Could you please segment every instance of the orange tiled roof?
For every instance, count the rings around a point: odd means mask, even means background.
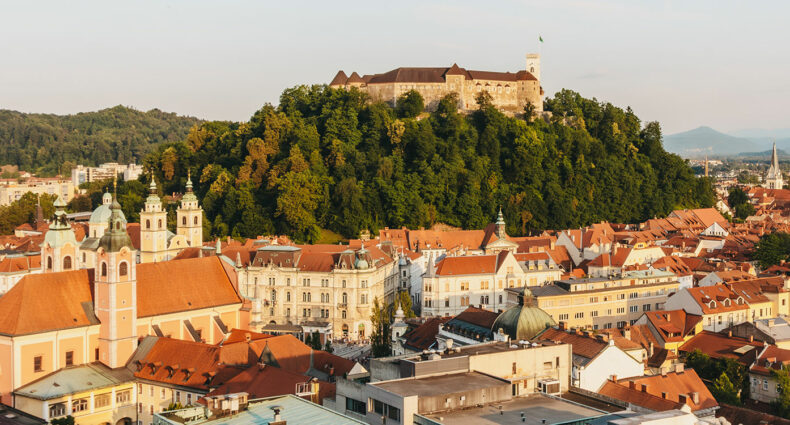
[[[403,336],[406,346],[419,350],[429,349],[432,345],[436,343],[436,337],[438,334],[440,325],[444,324],[454,317],[449,316],[442,317],[435,317],[429,318],[426,322],[412,330],[406,332]]]
[[[740,296],[734,293],[724,285],[717,285],[705,287],[696,287],[686,289],[693,298],[700,306],[704,314],[714,314],[749,309],[744,300],[742,304],[738,304]]]
[[[21,335],[90,325],[99,323],[93,314],[93,294],[94,278],[93,269],[26,275],[0,299],[0,311],[13,313],[0,315],[0,334],[11,335]],[[147,317],[177,312],[235,304],[242,302],[234,286],[235,276],[229,276],[229,271],[218,257],[202,258],[137,265],[137,317]],[[52,303],[51,299],[58,299],[58,303]]]
[[[746,338],[734,337],[730,337],[726,334],[715,333],[707,331],[703,331],[695,336],[679,347],[679,351],[688,352],[699,350],[703,353],[713,358],[730,358],[745,364],[749,362],[747,355],[750,354],[745,350],[740,350],[744,353],[737,353],[736,351],[748,346],[756,348],[760,348],[764,346],[763,342],[756,340],[750,341]]]
[[[679,310],[664,310],[645,312],[645,316],[661,336],[665,342],[674,342],[683,341],[685,336],[694,331],[697,324],[702,320],[702,316],[695,315],[687,313],[681,309]]]
[[[694,411],[715,408],[718,404],[708,389],[693,369],[689,369],[678,373],[674,372],[658,375],[623,379],[616,382],[610,380],[605,383],[598,393],[653,410],[660,411],[676,409],[686,403]],[[692,394],[697,393],[698,402],[694,402]],[[686,398],[682,401],[681,396]]]
[[[608,344],[595,338],[586,336],[572,331],[565,331],[555,328],[548,328],[536,337],[538,339],[556,341],[571,344],[573,354],[590,359],[598,355]]]
[[[248,393],[250,399],[260,398],[288,394],[295,394],[297,385],[311,382],[314,378],[272,366],[264,365],[260,367],[255,366],[247,368],[217,388],[208,393],[207,396],[214,396],[244,392]],[[335,385],[325,382],[319,382],[319,398],[330,397],[334,396]]]
[[[762,350],[754,363],[750,367],[748,371],[767,376],[771,376],[771,370],[779,370],[790,365],[790,350],[779,348],[773,345],[768,345]]]
[[[329,373],[331,367],[335,376],[341,376],[354,368],[355,362],[326,352],[313,350],[292,335],[282,335],[253,342],[251,346],[257,346],[261,353],[261,357],[264,363],[271,364],[295,373],[304,374],[312,367],[325,373]]]
[[[15,257],[7,257],[1,260],[0,261],[0,273],[14,273],[27,272],[33,269],[41,269],[41,259],[40,255],[29,255],[31,256]]]
[[[436,275],[441,276],[461,275],[482,274],[491,274],[496,273],[501,263],[508,253],[503,251],[496,255],[481,255],[450,257],[446,257],[436,264]]]

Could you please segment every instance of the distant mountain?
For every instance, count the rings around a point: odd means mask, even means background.
[[[664,149],[687,158],[701,158],[705,156],[731,156],[735,155],[753,157],[762,156],[763,152],[768,151],[768,156],[775,141],[778,147],[790,151],[790,129],[778,129],[774,130],[762,129],[749,129],[739,130],[729,135],[706,126],[702,126],[688,131],[664,136]],[[774,137],[764,137],[763,134],[774,134]]]
[[[772,154],[772,149],[767,150],[759,152],[741,152],[736,156],[743,157],[752,157],[756,158],[763,157],[770,158]],[[777,156],[781,158],[785,158],[789,155],[787,151],[777,148]]]
[[[678,154],[684,157],[694,157],[728,155],[734,155],[742,152],[763,150],[766,147],[754,143],[748,139],[729,135],[715,130],[709,127],[703,126],[695,129],[680,133],[664,136],[664,146],[665,150]]]
[[[744,129],[728,132],[729,135],[751,139],[760,139],[765,138],[770,139],[774,138],[779,139],[786,139],[790,138],[790,128],[770,129],[753,128],[751,129]]]

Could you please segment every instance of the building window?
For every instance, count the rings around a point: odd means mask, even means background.
[[[489,288],[489,282],[487,281],[482,281],[480,284],[481,291],[482,290],[488,290]]]
[[[138,383],[138,394],[142,394],[143,392],[143,385],[142,383]]]
[[[158,221],[158,228],[161,229],[162,227],[162,221],[160,218]]]
[[[468,306],[469,304],[469,297],[468,295],[466,296],[461,296],[461,298],[460,303],[461,301],[461,306]]]
[[[578,312],[574,314],[575,319],[580,319],[584,318],[584,312]]]
[[[342,319],[346,319],[347,317],[347,313],[344,309],[343,311],[342,309],[341,314]]]
[[[147,219],[146,222],[146,229],[150,229],[151,226],[150,219]]]
[[[346,280],[342,280],[341,286],[343,287],[341,288],[346,288],[347,282],[346,284]]]
[[[559,320],[563,321],[564,320],[568,320],[569,318],[569,314],[565,313],[563,314],[559,314]]]
[[[187,404],[188,406],[192,404],[192,395],[191,393],[187,393]]]
[[[501,295],[499,295],[498,298],[498,303],[501,304],[502,304],[503,300],[503,296]]]
[[[94,397],[94,407],[97,408],[105,407],[109,405],[110,405],[111,398],[111,394],[101,394]]]
[[[591,317],[598,317],[598,311],[596,310],[592,311],[591,312]]]
[[[152,384],[149,388],[149,395],[150,397],[154,397],[154,388]]]
[[[63,260],[63,269],[66,270],[70,270],[72,267],[72,260],[71,256],[65,256]]]
[[[188,217],[184,216],[182,218],[182,225],[186,226],[187,224],[187,218]]]
[[[638,312],[638,306],[630,306],[629,308],[629,312],[633,313]]]
[[[154,414],[154,407],[151,403],[151,405],[149,405],[149,414],[152,415]]]
[[[56,403],[58,404],[54,404],[49,407],[49,416],[52,418],[63,416],[66,414],[66,408],[65,403]]]
[[[42,364],[42,356],[35,356],[34,359],[34,372],[41,372],[43,371]]]
[[[161,399],[165,399],[165,389],[161,389]]]
[[[94,352],[95,356],[95,361],[99,361],[99,348],[95,348]]]
[[[487,295],[485,295],[480,297],[480,303],[485,305],[489,304],[489,296]]]
[[[309,278],[305,278],[304,280],[303,278],[303,286],[309,287],[310,285],[310,280]]]
[[[131,400],[131,390],[123,390],[125,391],[116,392],[116,404],[119,405],[123,405],[128,404]]]
[[[121,262],[119,266],[119,275],[122,276],[126,276],[128,273],[128,263],[126,262]]]
[[[449,307],[450,306],[450,302],[449,297],[445,297],[444,301],[444,305],[445,307]]]
[[[181,399],[180,391],[176,391],[175,398],[176,403],[180,403]]]
[[[88,409],[88,400],[86,399],[78,399],[73,401],[72,402],[72,412],[80,412]]]
[[[107,275],[107,264],[103,262],[101,265],[101,275],[102,277],[106,277]]]
[[[198,224],[198,218],[196,215],[193,219],[193,224],[196,225]]]
[[[52,270],[53,266],[52,261],[52,257],[47,257],[47,268],[48,270]]]
[[[469,289],[469,283],[467,282],[461,282],[460,285],[460,290],[463,291],[468,291]]]
[[[366,415],[367,406],[365,402],[346,397],[346,410],[354,412],[359,414]]]
[[[289,302],[291,301],[291,296],[290,292],[286,292],[285,295],[286,293],[286,301]]]
[[[72,351],[67,351],[65,354],[65,365],[68,366],[72,366],[74,362],[74,352]]]
[[[347,304],[348,300],[348,297],[346,292],[345,291],[342,295],[341,300],[342,298],[342,304]]]

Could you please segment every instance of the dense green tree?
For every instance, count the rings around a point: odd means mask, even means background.
[[[371,345],[371,353],[373,357],[385,357],[391,355],[391,346],[390,333],[391,321],[387,309],[383,308],[376,296],[373,301],[373,305],[371,315],[371,321],[373,329],[370,337]]]
[[[726,373],[722,373],[714,382],[712,390],[712,394],[719,403],[724,403],[732,405],[739,405],[741,404],[738,391],[728,377]]]
[[[54,195],[44,195],[38,196],[29,192],[23,195],[17,200],[6,206],[0,206],[0,234],[5,235],[13,233],[16,227],[25,223],[33,225],[36,217],[36,207],[39,202],[42,208],[43,219],[50,219],[54,213],[54,208],[53,204],[56,198]]]
[[[779,393],[779,397],[770,404],[774,414],[785,418],[790,419],[790,391],[786,390],[790,388],[790,375],[787,368],[783,366],[780,370],[775,370],[771,369],[771,375],[776,380],[778,387],[784,389]]]
[[[565,89],[546,101],[546,110],[552,112],[553,120],[511,118],[495,108],[485,92],[478,97],[479,110],[467,115],[460,113],[457,94],[443,97],[430,114],[420,114],[418,97],[407,93],[396,108],[371,100],[359,90],[339,90],[321,86],[301,86],[283,91],[278,108],[267,104],[244,123],[206,122],[190,130],[184,140],[158,146],[143,162],[154,171],[163,193],[182,192],[188,169],[192,172],[195,190],[206,212],[206,235],[252,237],[265,233],[283,232],[299,242],[316,242],[321,236],[321,229],[328,229],[348,238],[357,237],[363,228],[375,233],[380,227],[429,227],[438,222],[465,228],[482,228],[494,218],[500,205],[504,207],[510,235],[523,235],[548,229],[577,227],[603,220],[632,223],[667,214],[674,209],[713,206],[715,199],[710,179],[697,178],[684,160],[663,150],[660,125],[652,121],[643,125],[630,109],[622,109]]]
[[[75,423],[75,418],[70,415],[67,416],[59,418],[56,418],[52,419],[50,423],[53,425],[74,425]]]
[[[415,118],[424,110],[424,100],[421,94],[415,90],[410,90],[398,97],[396,109],[398,117],[403,118]]]
[[[186,137],[191,127],[198,125],[201,121],[195,118],[178,116],[155,109],[143,112],[120,106],[94,112],[82,113],[72,115],[28,114],[0,109],[0,164],[14,164],[24,170],[34,172],[40,175],[69,175],[70,170],[75,164],[94,165],[104,162],[114,161],[125,163],[142,161],[144,157],[162,143],[179,141]]]
[[[777,232],[763,236],[757,244],[753,255],[753,259],[757,260],[762,268],[766,268],[787,261],[790,256],[790,234],[782,232]]]

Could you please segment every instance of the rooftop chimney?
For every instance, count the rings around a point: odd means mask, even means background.
[[[679,363],[675,365],[675,372],[679,374],[679,373],[683,373],[684,369],[684,365],[683,363]]]
[[[634,381],[629,381],[629,387],[630,389],[634,389],[635,391],[636,387],[636,382]]]
[[[695,404],[699,404],[699,393],[697,392],[692,392],[690,395],[692,400],[694,403]]]
[[[563,331],[566,330],[567,326],[567,322],[564,321],[560,321],[558,324],[558,329]]]
[[[611,379],[613,382],[617,382],[617,376],[618,375],[614,374],[612,376],[611,374]]]

